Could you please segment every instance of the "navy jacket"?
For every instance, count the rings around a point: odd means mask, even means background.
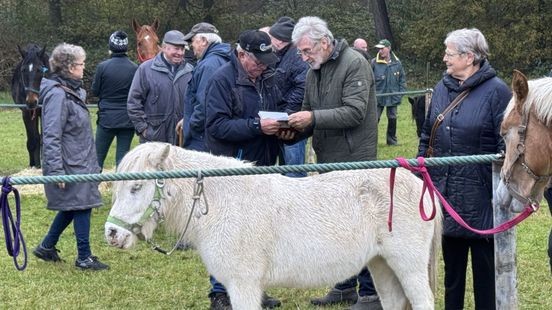
[[[303,61],[297,53],[297,48],[290,44],[276,54],[280,57],[280,61],[277,66],[276,75],[277,82],[282,94],[282,100],[279,105],[279,111],[286,112],[290,114],[301,110],[305,89],[305,80],[309,67],[307,63]]]
[[[445,116],[444,120],[437,130],[433,148],[435,157],[456,156],[484,154],[497,154],[506,147],[499,133],[504,111],[512,95],[507,85],[497,77],[495,70],[484,60],[479,70],[461,85],[458,80],[449,75],[445,75],[435,88],[428,113],[422,131],[418,156],[424,156],[427,150],[432,127],[438,114],[442,112],[458,94],[467,88],[471,89],[469,95],[461,102],[459,106]],[[471,226],[478,229],[488,229],[493,227],[492,190],[492,178],[491,163],[484,164],[468,164],[432,167],[428,169],[434,183],[447,200],[465,221]],[[444,228],[443,232],[444,236],[474,238],[489,238],[468,231],[459,225],[448,213],[444,212]]]
[[[264,135],[261,130],[258,117],[258,111],[276,111],[281,94],[275,82],[273,71],[269,69],[259,78],[255,84],[249,80],[234,51],[230,61],[214,73],[207,89],[206,102],[206,114],[205,141],[208,151],[216,155],[223,155],[254,162],[258,166],[274,165],[279,151],[277,137]]]
[[[191,80],[189,84],[184,103],[184,148],[200,151],[205,151],[204,137],[205,123],[205,105],[206,89],[214,72],[231,59],[231,48],[229,44],[225,43],[212,43],[206,50],[202,58],[194,69]]]
[[[138,65],[130,61],[126,53],[113,53],[111,58],[102,62],[97,66],[92,87],[92,91],[100,100],[98,103],[98,119],[97,123],[104,128],[135,128],[128,117],[127,108],[127,99],[130,87],[135,73],[138,67]]]

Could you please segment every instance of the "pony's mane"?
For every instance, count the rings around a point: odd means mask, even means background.
[[[161,156],[163,149],[169,146],[170,150],[167,157],[163,163],[163,169],[168,170],[200,169],[221,168],[228,168],[252,166],[252,164],[228,157],[220,156],[215,156],[207,153],[188,150],[165,143],[153,142],[141,144],[129,152],[125,156],[119,165],[117,171],[122,172],[154,171],[159,169],[152,164],[160,160],[157,157]]]
[[[531,108],[534,106],[537,119],[547,126],[552,125],[552,78],[547,77],[528,81],[529,90],[524,105],[524,113],[530,113]],[[506,110],[505,115],[507,115],[511,112],[515,105],[515,98],[512,98]]]

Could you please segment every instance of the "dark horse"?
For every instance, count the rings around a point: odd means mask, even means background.
[[[15,103],[21,105],[25,105],[21,109],[27,137],[27,148],[30,160],[29,165],[32,167],[41,168],[40,154],[41,150],[41,136],[40,125],[41,109],[38,105],[38,98],[41,80],[49,71],[49,57],[46,51],[46,47],[42,48],[35,44],[29,44],[23,49],[19,46],[17,47],[23,59],[17,65],[12,76],[11,91],[12,97]]]

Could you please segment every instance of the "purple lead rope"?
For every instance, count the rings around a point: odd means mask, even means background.
[[[21,232],[20,225],[21,214],[20,207],[20,197],[17,189],[13,188],[10,184],[10,177],[5,177],[2,181],[2,192],[0,198],[0,208],[5,239],[8,255],[12,256],[16,269],[23,271],[27,265],[27,251],[22,231]],[[8,194],[13,191],[16,205],[16,215],[15,222],[9,206]],[[23,263],[21,266],[17,259],[20,252],[20,247],[22,246],[24,254]]]

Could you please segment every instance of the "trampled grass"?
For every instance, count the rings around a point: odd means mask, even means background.
[[[67,230],[58,244],[64,263],[46,263],[35,258],[31,253],[34,246],[42,239],[55,213],[45,209],[46,201],[44,195],[33,195],[22,192],[22,228],[29,253],[27,270],[20,272],[14,269],[12,259],[6,254],[4,235],[0,235],[0,309],[207,309],[209,305],[207,295],[209,288],[208,275],[195,251],[178,251],[169,257],[153,251],[144,243],[139,243],[135,249],[127,251],[107,247],[103,235],[103,225],[109,211],[111,197],[109,192],[104,193],[105,206],[93,212],[91,232],[91,244],[93,253],[111,266],[111,270],[99,272],[83,272],[73,267],[76,251],[72,227]],[[517,227],[517,260],[519,309],[552,309],[552,283],[546,250],[548,234],[552,223],[548,208],[544,207]],[[23,127],[18,110],[0,110],[0,176],[11,174],[26,168],[27,162]],[[416,155],[417,141],[414,125],[410,118],[409,105],[406,101],[400,106],[398,132],[399,146],[389,147],[385,144],[385,116],[380,125],[380,140],[378,152],[380,159],[391,159],[399,156],[410,158]],[[282,309],[316,309],[309,304],[309,298],[324,294],[327,289],[306,290],[277,288],[269,290],[270,294],[281,299],[283,303]],[[442,265],[438,290],[436,297],[436,309],[443,309]],[[471,289],[470,276],[466,296],[466,309],[473,309]],[[107,169],[113,166],[113,153],[110,151]],[[169,248],[172,238],[163,243]],[[12,199],[11,208],[15,213],[15,206]],[[343,309],[343,307],[330,307],[326,309]],[[90,116],[96,117],[93,109]]]

